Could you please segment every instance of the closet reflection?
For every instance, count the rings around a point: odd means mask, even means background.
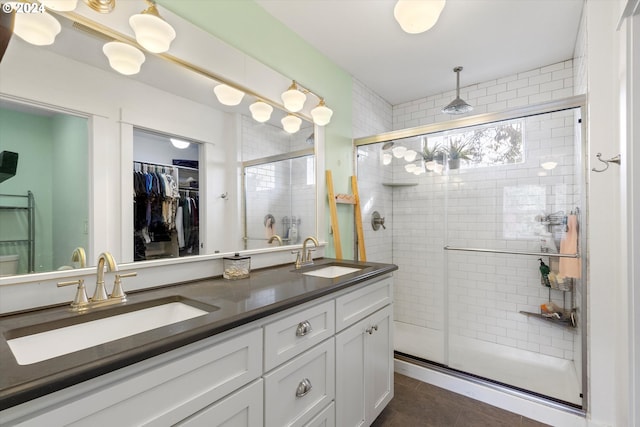
[[[134,160],[133,164],[134,202],[134,239],[134,261],[138,261],[198,255],[200,251],[199,212],[200,205],[199,184],[199,143],[182,140],[134,128]]]

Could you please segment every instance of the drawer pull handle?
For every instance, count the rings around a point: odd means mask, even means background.
[[[378,330],[378,326],[377,325],[373,325],[364,331],[371,335],[373,332]]]
[[[305,321],[298,324],[296,332],[296,336],[301,337],[306,335],[312,331],[312,328],[310,322],[305,320]]]
[[[312,385],[309,379],[305,378],[299,384],[296,390],[296,397],[300,398],[304,396],[310,392],[312,388]]]

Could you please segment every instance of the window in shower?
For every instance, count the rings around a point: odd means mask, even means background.
[[[426,143],[430,150],[437,146],[444,152],[449,154],[449,158],[454,158],[450,151],[458,150],[461,159],[467,160],[461,163],[460,168],[474,168],[510,164],[523,163],[525,154],[524,139],[524,119],[516,119],[450,131],[439,135],[428,136]]]

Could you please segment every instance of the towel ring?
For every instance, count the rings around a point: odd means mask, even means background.
[[[607,160],[604,160],[601,158],[602,154],[597,152],[596,156],[598,160],[604,163],[605,163],[605,167],[603,169],[599,170],[594,167],[592,170],[594,172],[598,172],[598,173],[606,171],[609,167],[610,163],[614,163],[618,165],[622,164],[621,163],[621,155],[619,154]]]

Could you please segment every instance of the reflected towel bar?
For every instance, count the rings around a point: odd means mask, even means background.
[[[446,246],[444,246],[444,250],[462,251],[477,252],[494,253],[503,254],[524,255],[535,256],[550,256],[562,258],[580,258],[580,253],[572,254],[551,253],[547,252],[535,252],[515,251],[511,251],[495,249],[469,248]]]

